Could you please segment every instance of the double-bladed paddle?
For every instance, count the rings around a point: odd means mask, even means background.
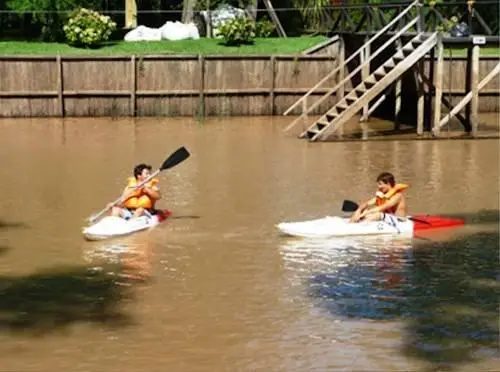
[[[146,184],[162,171],[173,167],[177,165],[187,159],[191,155],[185,147],[181,147],[174,152],[164,161],[159,169],[158,169],[143,181],[134,187],[134,190],[138,189]],[[91,223],[95,222],[101,215],[110,209],[114,206],[122,201],[123,196],[122,196],[110,204],[109,204],[102,210],[96,214],[89,217],[88,220]]]
[[[349,200],[344,200],[343,203],[342,207],[342,211],[347,212],[355,212],[359,207],[359,206],[356,202]],[[414,221],[419,222],[426,224],[431,225],[431,223],[427,221],[412,217],[406,217],[409,219]]]

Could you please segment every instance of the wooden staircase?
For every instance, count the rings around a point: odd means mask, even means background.
[[[438,33],[436,32],[429,35],[422,33],[418,34],[388,59],[370,75],[322,116],[299,136],[301,138],[306,138],[312,141],[320,140],[324,140],[329,136],[333,134],[346,122],[351,118],[367,104],[383,92],[430,51],[436,44],[438,40]]]
[[[335,105],[311,125],[308,124],[298,138],[308,138],[311,141],[327,140],[329,136],[337,133],[342,136],[343,125],[359,111],[363,109],[363,115],[360,121],[362,128],[367,126],[363,123],[382,101],[386,99],[393,84],[400,83],[403,74],[420,61],[430,50],[434,48],[439,40],[438,33],[422,33],[423,9],[421,0],[415,0],[373,36],[366,41],[359,49],[344,60],[343,39],[339,40],[342,51],[339,55],[339,62],[337,66],[285,111],[283,115],[288,115],[294,110],[301,109],[301,113],[282,131],[287,132],[299,122],[303,123],[309,115],[334,94],[338,97]],[[329,89],[318,99],[313,99],[312,95],[335,77],[339,80],[334,87]],[[382,53],[392,56],[374,71],[370,73],[370,68],[375,58]],[[344,97],[345,85],[352,82],[353,77],[359,73],[362,77],[362,82],[351,90],[348,95]],[[347,65],[359,59],[358,66],[345,76]],[[411,40],[401,47],[403,37],[416,31]],[[385,36],[386,41],[380,46],[374,47],[376,39],[380,39]]]

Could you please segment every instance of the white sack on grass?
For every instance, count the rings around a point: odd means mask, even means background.
[[[124,41],[148,41],[171,40],[200,39],[198,29],[194,23],[183,24],[182,22],[172,22],[168,21],[161,28],[152,28],[141,25],[127,33],[124,37]]]

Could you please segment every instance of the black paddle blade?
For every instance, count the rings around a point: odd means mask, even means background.
[[[173,167],[185,160],[190,156],[190,154],[185,147],[181,147],[173,153],[165,160],[160,169],[161,170],[165,170]]]
[[[342,207],[342,211],[347,212],[354,212],[358,209],[359,205],[353,201],[349,200],[344,200]]]

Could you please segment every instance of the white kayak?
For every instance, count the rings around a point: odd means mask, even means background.
[[[278,224],[277,227],[281,232],[287,235],[306,238],[324,238],[348,236],[387,235],[399,235],[411,237],[416,231],[459,226],[465,224],[462,219],[425,215],[409,216],[408,218],[402,219],[386,213],[384,220],[380,221],[350,223],[348,218],[333,216],[327,216],[322,218],[299,222],[283,222]]]
[[[327,216],[322,218],[299,222],[282,222],[277,225],[278,229],[284,234],[297,237],[312,238],[325,238],[345,236],[376,235],[385,235],[390,234],[407,235],[411,236],[413,233],[413,222],[409,220],[400,221],[394,218],[394,221],[388,222],[384,221],[368,222],[350,223],[349,218],[345,218],[334,216]]]
[[[90,226],[83,228],[82,233],[85,239],[90,241],[101,240],[128,235],[140,231],[154,227],[167,219],[171,215],[171,211],[167,210],[160,210],[157,214],[150,216],[143,216],[127,220],[120,217],[111,216],[107,216],[101,219],[96,223]]]

